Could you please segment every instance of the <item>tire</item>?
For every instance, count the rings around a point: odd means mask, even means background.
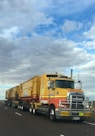
[[[36,109],[34,107],[32,110],[32,114],[35,115],[36,115]]]
[[[31,114],[35,115],[36,117],[37,113],[37,112],[35,108],[35,106],[34,104],[32,109],[31,107]]]
[[[32,113],[32,108],[29,108],[29,111],[31,115]]]
[[[24,106],[21,106],[21,110],[24,111]]]
[[[56,121],[55,109],[54,106],[51,106],[49,112],[49,117],[52,121]]]

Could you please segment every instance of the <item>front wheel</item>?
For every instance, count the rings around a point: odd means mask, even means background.
[[[55,109],[54,106],[51,106],[49,112],[49,116],[52,121],[56,121]]]

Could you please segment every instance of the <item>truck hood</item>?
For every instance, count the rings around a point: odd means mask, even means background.
[[[83,90],[77,89],[64,88],[56,88],[55,92],[55,96],[56,95],[61,97],[62,96],[66,97],[68,93],[72,93],[74,92],[78,93],[76,92],[81,93],[83,93]]]

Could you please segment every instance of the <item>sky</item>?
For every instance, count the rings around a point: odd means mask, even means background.
[[[40,75],[44,73],[53,73],[57,72],[61,74],[70,75],[70,69],[73,69],[73,77],[76,81],[78,79],[82,81],[82,87],[86,96],[91,100],[95,100],[95,82],[94,84],[95,76],[95,0],[53,0],[0,0],[0,99],[5,99],[5,91],[10,88],[27,80],[36,75]]]

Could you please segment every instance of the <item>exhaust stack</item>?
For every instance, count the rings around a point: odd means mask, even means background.
[[[71,69],[71,80],[73,76],[73,69]]]

